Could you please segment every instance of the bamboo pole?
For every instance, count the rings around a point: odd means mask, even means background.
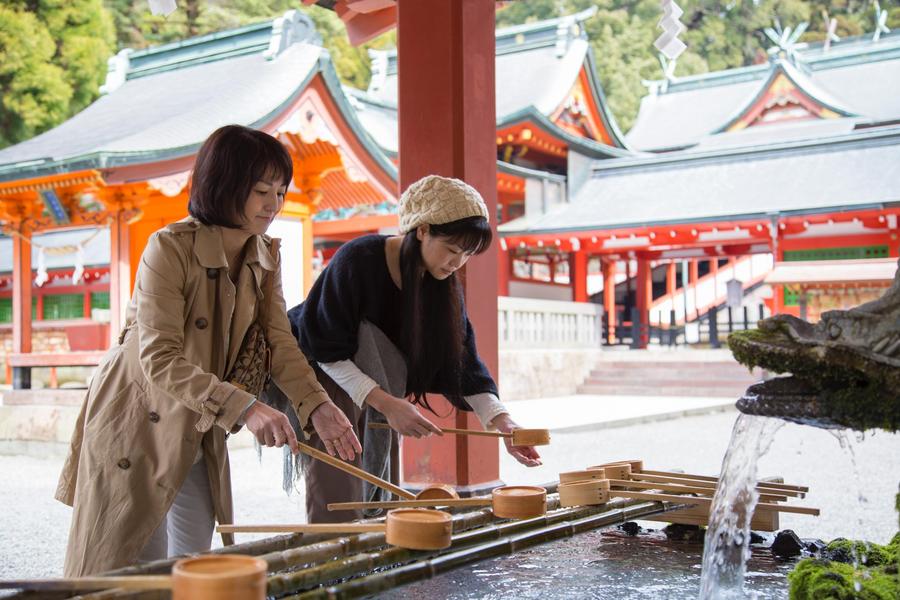
[[[6,580],[0,580],[0,589],[14,589],[40,591],[71,591],[113,589],[149,590],[158,589],[171,589],[172,585],[171,576],[165,575],[146,575],[142,576],[129,576],[62,578]]]
[[[365,596],[403,584],[427,578],[473,562],[518,551],[540,543],[571,536],[575,534],[610,525],[657,514],[669,509],[658,504],[641,503],[633,506],[621,507],[594,507],[593,513],[586,507],[574,514],[587,514],[575,521],[549,522],[550,515],[523,522],[539,526],[516,534],[511,530],[500,539],[487,540],[468,547],[458,548],[455,544],[449,551],[392,569],[379,571],[363,577],[351,579],[328,587],[322,587],[298,594],[285,597],[281,600],[306,600],[342,597],[358,597]],[[575,518],[569,512],[568,517]]]
[[[222,533],[342,533],[355,533],[384,532],[386,526],[382,523],[320,523],[316,524],[254,524],[242,525],[226,524],[217,526],[216,531]]]

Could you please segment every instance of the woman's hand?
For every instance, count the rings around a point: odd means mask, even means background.
[[[260,444],[269,447],[281,447],[288,444],[294,453],[299,451],[296,435],[286,415],[260,401],[253,403],[244,416],[244,422],[247,427],[256,437]]]
[[[356,454],[362,453],[362,448],[350,422],[342,411],[332,401],[327,401],[316,407],[311,414],[310,418],[316,432],[322,441],[327,452],[333,456],[337,455],[345,461],[354,461]]]
[[[385,416],[391,428],[405,436],[419,438],[426,437],[434,434],[443,435],[442,430],[428,419],[411,403],[404,399],[393,397],[379,388],[374,388],[366,398],[366,402]]]
[[[526,466],[530,467],[539,466],[542,464],[540,456],[533,446],[512,446],[512,439],[509,437],[504,437],[504,441],[508,453],[514,457],[517,461]],[[514,430],[520,428],[511,418],[508,413],[502,413],[493,419],[491,423],[497,430],[503,433],[510,433]]]

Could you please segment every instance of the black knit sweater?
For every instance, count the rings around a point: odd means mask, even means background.
[[[359,325],[364,319],[382,330],[397,347],[401,349],[402,313],[402,297],[388,270],[385,251],[386,235],[369,235],[352,240],[341,247],[315,283],[305,301],[288,311],[292,330],[307,358],[314,362],[323,363],[352,359],[357,349],[357,334]],[[464,397],[486,392],[497,395],[496,384],[477,353],[474,332],[466,314],[466,332],[462,371],[459,391]],[[454,387],[439,374],[429,387],[428,392],[444,394],[452,391]],[[466,404],[458,407],[466,410],[472,409]]]

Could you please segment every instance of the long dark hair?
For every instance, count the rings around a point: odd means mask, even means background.
[[[462,287],[454,274],[443,280],[435,279],[427,270],[422,257],[421,244],[414,229],[406,234],[401,244],[400,261],[402,279],[403,317],[402,338],[408,364],[408,393],[413,394],[413,401],[434,413],[424,394],[438,382],[443,394],[458,408],[466,408],[461,391],[462,370],[466,325],[464,316]],[[445,224],[428,226],[430,235],[444,238],[471,254],[480,254],[488,249],[492,240],[492,231],[485,217],[469,217]]]

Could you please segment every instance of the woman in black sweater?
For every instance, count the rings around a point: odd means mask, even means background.
[[[366,421],[384,418],[397,433],[418,438],[442,432],[419,408],[431,410],[425,393],[441,393],[459,410],[474,411],[484,427],[509,432],[517,426],[499,400],[496,384],[477,354],[474,333],[466,313],[461,286],[455,274],[471,256],[487,251],[492,240],[487,208],[479,193],[463,181],[430,175],[410,185],[399,201],[400,236],[368,235],[342,245],[314,285],[306,301],[288,312],[295,336],[329,395],[355,425],[364,447],[361,463],[378,474],[389,470],[397,481],[396,442],[394,448],[395,465],[383,468],[391,451],[384,445],[366,444],[365,437],[374,438],[373,431],[365,431]],[[361,482],[319,461],[304,461],[309,522],[340,521],[357,516],[342,512],[327,512],[327,503],[362,499]],[[376,353],[385,358],[384,370],[392,374],[405,372],[405,383],[390,393],[359,367],[369,359],[359,356],[362,328],[374,328],[378,340]],[[531,447],[511,447],[507,442],[507,451],[524,465],[540,465],[540,455]],[[312,442],[334,455],[344,449],[314,437]],[[392,366],[387,354],[400,357]]]

